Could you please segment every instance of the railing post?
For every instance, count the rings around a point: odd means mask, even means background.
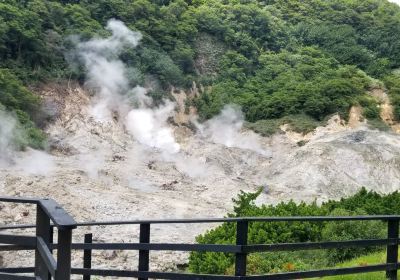
[[[72,232],[72,228],[58,228],[58,235],[57,258],[57,267],[55,280],[70,280],[71,270],[71,254]]]
[[[41,205],[37,204],[36,223],[36,235],[37,237],[41,237],[47,245],[49,244],[50,240],[50,233],[51,229],[50,224],[50,219],[43,209],[42,209]],[[37,248],[35,251],[35,276],[38,277],[43,280],[47,280],[50,279],[49,274],[49,272],[44,261],[43,260]]]
[[[50,226],[49,233],[49,244],[53,244],[54,242],[54,226]],[[52,279],[50,278],[52,277],[50,273],[48,273],[48,279]],[[49,249],[52,254],[53,252],[53,250],[51,249]]]
[[[398,249],[399,227],[399,220],[389,220],[388,223],[388,239],[396,243],[394,244],[396,245],[388,245],[387,248],[387,264],[394,264],[397,266],[398,260]],[[397,268],[396,266],[396,269],[386,271],[386,278],[392,280],[397,280]]]
[[[86,249],[84,250],[83,263],[83,268],[87,269],[91,269],[92,255],[92,250],[90,249]],[[92,244],[92,235],[91,233],[89,234],[85,234],[84,239],[84,243],[87,244]],[[83,280],[90,280],[92,276],[88,275],[84,275],[83,278]]]
[[[239,221],[238,223],[237,221],[236,240],[236,245],[247,245],[248,233],[248,221]],[[241,253],[236,253],[235,268],[235,276],[246,276],[247,257],[247,253],[239,252]]]
[[[149,250],[139,250],[139,261],[138,268],[139,272],[142,271],[149,271]],[[140,228],[139,241],[141,243],[150,243],[150,224],[145,223],[147,224],[140,224]],[[138,278],[138,280],[148,280],[148,278]]]

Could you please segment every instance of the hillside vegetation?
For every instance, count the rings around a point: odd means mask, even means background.
[[[362,215],[386,215],[399,214],[400,193],[396,192],[386,195],[380,195],[375,192],[362,190],[350,197],[335,201],[324,202],[322,205],[302,203],[288,202],[282,202],[276,205],[263,205],[257,206],[254,202],[261,191],[254,193],[242,193],[233,201],[235,204],[233,213],[229,213],[227,217],[235,217],[302,216],[339,216]],[[248,239],[248,244],[266,244],[350,240],[365,239],[378,239],[383,238],[387,235],[385,223],[380,221],[343,221],[318,223],[308,222],[277,222],[273,223],[253,222],[249,224]],[[385,249],[381,247],[367,247],[363,248],[350,248],[319,250],[287,252],[255,253],[248,255],[248,273],[252,275],[279,272],[317,269],[331,267],[354,258]],[[190,256],[189,269],[197,273],[232,274],[234,270],[234,255],[210,252],[193,252]],[[236,236],[236,227],[234,223],[225,223],[197,237],[196,241],[201,244],[235,244]]]
[[[361,266],[378,264],[382,264],[386,262],[386,251],[384,252],[380,252],[374,253],[360,257],[354,259],[340,264],[336,267],[348,267]],[[385,272],[371,272],[373,273],[368,273],[353,275],[334,276],[328,277],[324,277],[321,279],[328,280],[387,280]]]
[[[400,97],[399,76],[392,71],[400,66],[400,7],[385,0],[268,0],[264,1],[248,0],[134,0],[73,0],[67,1],[36,0],[28,1],[6,0],[0,3],[0,102],[10,111],[15,111],[21,123],[30,129],[31,143],[40,143],[43,138],[30,121],[40,122],[35,113],[38,102],[24,86],[39,82],[61,79],[73,79],[83,82],[86,76],[80,65],[68,66],[74,46],[72,38],[86,39],[107,34],[104,27],[109,18],[119,19],[132,29],[140,31],[143,35],[142,43],[135,49],[126,49],[120,56],[131,69],[129,78],[132,84],[151,84],[154,97],[167,92],[170,85],[187,89],[195,81],[207,87],[206,93],[193,102],[197,107],[203,120],[217,114],[226,103],[235,103],[241,105],[248,121],[253,122],[300,114],[320,121],[336,111],[345,117],[351,105],[362,103],[366,106],[365,117],[376,118],[379,114],[376,101],[365,98],[365,92],[372,82],[371,77],[387,82],[398,119],[400,114]]]

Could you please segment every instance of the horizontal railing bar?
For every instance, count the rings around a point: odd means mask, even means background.
[[[399,239],[370,239],[368,240],[338,241],[317,242],[299,243],[264,244],[244,245],[203,244],[190,244],[168,243],[73,243],[70,247],[74,250],[143,250],[166,251],[184,251],[234,253],[251,253],[258,252],[298,250],[323,249],[345,248],[358,247],[382,246],[399,244]],[[49,249],[57,249],[57,244],[49,244]]]
[[[336,216],[320,216],[298,217],[254,217],[232,218],[211,218],[189,219],[176,219],[154,220],[129,220],[113,221],[91,222],[84,222],[76,223],[76,226],[80,227],[89,226],[107,226],[150,224],[167,224],[206,223],[221,223],[226,222],[231,223],[243,221],[254,222],[291,222],[295,221],[302,222],[312,222],[335,221],[355,221],[368,220],[366,221],[377,220],[385,221],[392,220],[400,220],[400,216],[396,215],[380,215],[378,216],[346,216],[342,217]],[[34,228],[37,226],[33,224],[29,224],[27,225],[12,225],[0,226],[0,230],[15,229],[21,229]],[[55,225],[50,225],[54,227]]]
[[[76,268],[72,268],[72,274],[79,275],[105,276],[123,277],[144,278],[164,279],[178,280],[209,280],[231,280],[240,279],[242,278],[234,276],[218,275],[191,274],[183,274],[167,272],[153,272],[118,270],[94,269]]]
[[[32,225],[34,224],[30,225],[14,225],[4,226],[0,226],[0,230],[19,229],[25,229],[32,228],[36,228],[36,225]]]
[[[38,237],[37,238],[37,246],[39,253],[47,268],[53,277],[55,277],[55,273],[57,268],[57,263],[49,249],[43,239],[44,238]]]
[[[36,246],[36,237],[32,236],[13,235],[9,235],[1,234],[0,237],[0,244],[10,244],[24,246]]]
[[[16,197],[9,197],[1,196],[0,198],[0,202],[18,203],[19,203],[38,204],[41,199],[36,198],[32,198]]]
[[[0,252],[7,251],[17,251],[34,250],[35,248],[35,246],[28,246],[12,245],[0,245]]]
[[[397,268],[399,264],[380,264],[376,265],[364,266],[341,268],[330,269],[307,271],[282,273],[266,275],[248,276],[243,277],[240,279],[259,280],[289,280],[294,279],[309,278],[340,275],[356,274],[372,272],[392,270]]]
[[[239,222],[243,221],[254,222],[292,222],[296,221],[303,222],[312,222],[335,221],[348,221],[379,220],[383,221],[394,220],[400,220],[400,216],[396,215],[378,215],[374,216],[325,216],[293,217],[252,217],[230,218],[214,218],[192,219],[176,219],[154,220],[128,220],[114,221],[92,222],[83,222],[77,223],[77,227],[86,226],[120,225],[135,224],[174,224],[197,223],[208,223]]]
[[[299,250],[322,249],[330,249],[341,248],[360,247],[379,246],[390,245],[394,245],[399,244],[399,239],[372,239],[368,240],[363,240],[341,241],[313,242],[297,243],[266,244],[261,244],[247,245],[243,246],[243,252],[248,253],[258,252],[279,251],[294,251]]]
[[[0,271],[0,279],[3,280],[36,280],[38,279],[32,276],[23,276],[11,274],[5,273],[1,273]]]
[[[238,279],[261,280],[284,280],[304,278],[308,278],[339,275],[354,274],[390,270],[397,269],[398,265],[396,264],[381,264],[375,265],[357,267],[339,268],[331,269],[307,271],[282,273],[266,275],[244,276],[207,275],[195,274],[184,274],[165,272],[150,272],[128,271],[115,270],[97,269],[90,269],[72,268],[72,274],[82,275],[105,276],[128,277],[132,277],[139,278],[137,277],[163,279],[185,279],[189,280],[200,279]]]
[[[211,252],[234,253],[241,253],[241,246],[231,245],[202,244],[183,244],[161,243],[85,243],[75,243],[70,246],[74,250],[143,250],[166,251],[184,251]],[[57,244],[51,244],[50,247],[56,249],[57,249]]]
[[[32,273],[36,270],[35,269],[34,267],[14,267],[10,268],[0,268],[0,273],[9,273],[11,274],[16,273]]]

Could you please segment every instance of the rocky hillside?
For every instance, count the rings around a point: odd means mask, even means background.
[[[293,132],[282,126],[281,132],[269,137],[262,137],[242,128],[240,116],[228,116],[227,110],[206,127],[190,128],[186,125],[168,124],[181,150],[171,158],[159,149],[150,148],[131,135],[117,113],[110,121],[96,121],[91,113],[92,104],[91,93],[77,84],[48,84],[36,89],[47,105],[54,109],[54,119],[46,129],[50,143],[50,151],[46,153],[30,150],[14,153],[14,163],[0,168],[0,190],[3,195],[37,197],[51,197],[60,202],[78,221],[149,218],[175,218],[220,217],[231,210],[231,200],[240,190],[253,191],[262,185],[265,189],[258,202],[273,203],[288,199],[312,201],[338,198],[354,193],[362,186],[381,192],[390,192],[398,189],[400,178],[399,166],[400,140],[395,132],[372,129],[365,122],[358,122],[356,127],[345,126],[339,116],[332,117],[327,124],[306,135]],[[204,231],[208,226],[190,227],[183,225],[180,234],[165,226],[155,229],[154,240],[193,242],[196,235]],[[10,223],[28,223],[34,220],[33,209],[6,206],[2,208],[1,217]],[[186,261],[186,254],[179,254],[167,261],[164,254],[153,254],[157,268],[168,269]],[[125,258],[135,256],[130,253],[116,252],[98,256],[98,261],[116,264]],[[127,227],[119,227],[119,236],[112,236],[111,240],[134,240],[138,233]],[[232,128],[222,133],[231,135],[230,141],[225,141],[212,127],[221,125]],[[95,240],[101,241],[110,240],[109,231],[115,231],[115,227],[97,232]],[[15,257],[2,259],[7,264],[15,262]],[[177,116],[182,115],[179,110],[171,114]]]

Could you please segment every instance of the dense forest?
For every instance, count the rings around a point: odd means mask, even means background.
[[[86,77],[82,66],[70,67],[69,55],[74,46],[71,38],[78,36],[82,39],[108,35],[104,27],[109,19],[114,18],[122,21],[133,30],[141,31],[144,39],[136,49],[125,49],[120,58],[132,69],[130,80],[133,84],[145,85],[150,81],[157,81],[152,89],[153,96],[167,95],[169,87],[189,88],[194,80],[208,90],[192,103],[198,108],[201,119],[207,119],[218,113],[225,104],[234,103],[241,106],[250,125],[267,120],[279,120],[293,116],[309,122],[320,122],[333,113],[339,112],[343,117],[347,116],[350,106],[360,103],[364,108],[364,116],[372,119],[380,116],[376,101],[365,94],[368,88],[381,82],[385,82],[395,107],[396,118],[400,118],[400,80],[396,69],[400,67],[400,7],[385,0],[267,0],[263,1],[251,0],[68,0],[61,1],[41,0],[3,0],[0,4],[0,105],[17,115],[21,125],[27,129],[31,146],[40,147],[45,137],[35,126],[44,117],[39,113],[40,101],[26,88],[33,84],[50,81],[72,79],[83,82]]]

